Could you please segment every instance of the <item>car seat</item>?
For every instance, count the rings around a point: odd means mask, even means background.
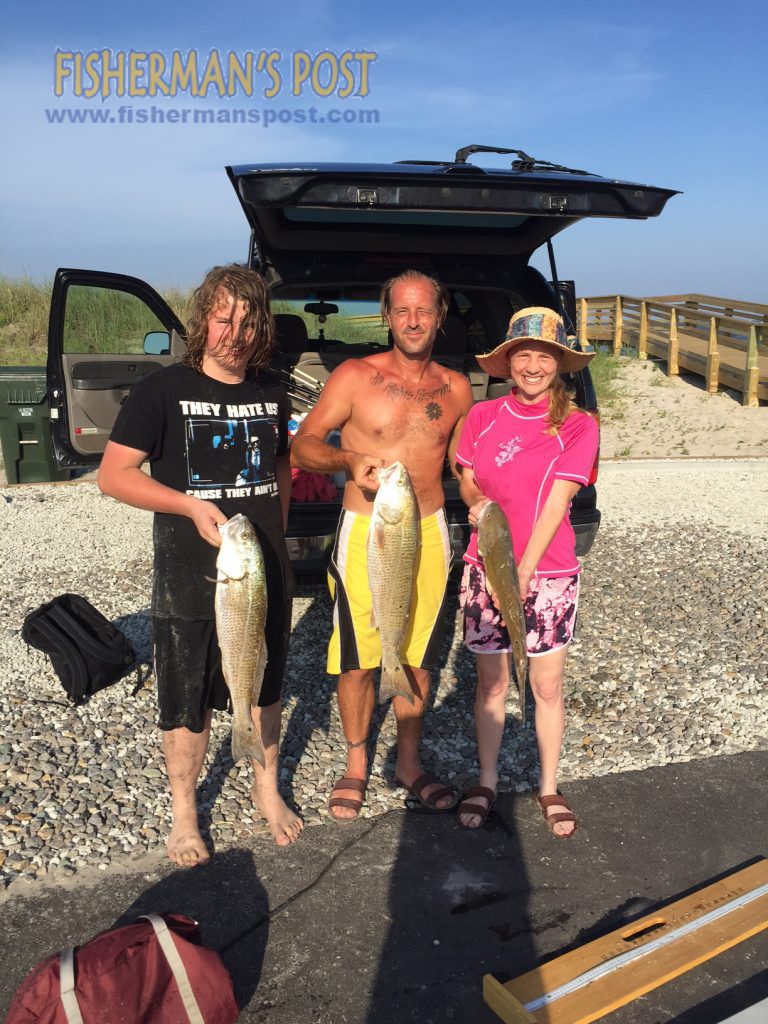
[[[281,368],[290,368],[308,347],[308,334],[305,321],[301,316],[294,314],[276,313],[274,317],[276,342],[275,349],[275,354]]]
[[[449,368],[460,371],[464,370],[467,357],[467,333],[464,323],[459,317],[447,316],[442,326],[438,328],[432,354],[432,358],[437,362]]]

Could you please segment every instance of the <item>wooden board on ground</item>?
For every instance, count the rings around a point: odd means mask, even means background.
[[[483,978],[484,1001],[507,1024],[588,1024],[768,927],[768,860],[763,859],[659,910],[554,959],[503,985],[490,974]],[[562,988],[569,990],[542,1006],[539,1001]],[[734,905],[723,913],[728,904]]]

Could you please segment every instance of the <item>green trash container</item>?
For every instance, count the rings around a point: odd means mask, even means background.
[[[0,367],[0,444],[8,484],[44,482],[69,479],[72,471],[57,469],[54,459],[49,428],[49,411],[45,367]]]

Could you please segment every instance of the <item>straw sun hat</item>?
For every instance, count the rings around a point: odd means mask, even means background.
[[[509,351],[523,342],[538,341],[552,347],[560,354],[559,373],[572,373],[584,368],[594,356],[594,352],[583,352],[569,348],[564,324],[560,316],[551,309],[543,307],[528,307],[518,311],[512,316],[504,341],[489,353],[475,356],[477,361],[483,371],[494,377],[505,378],[509,377]]]

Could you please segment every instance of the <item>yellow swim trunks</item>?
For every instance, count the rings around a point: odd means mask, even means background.
[[[341,514],[328,573],[328,583],[333,601],[333,630],[328,649],[327,670],[330,675],[354,669],[374,669],[381,663],[381,645],[378,629],[372,625],[372,601],[367,572],[367,546],[370,518],[344,509]],[[437,663],[445,621],[446,588],[452,557],[446,516],[443,509],[420,521],[421,541],[417,564],[412,612],[403,646],[403,663],[413,667],[434,668]]]

